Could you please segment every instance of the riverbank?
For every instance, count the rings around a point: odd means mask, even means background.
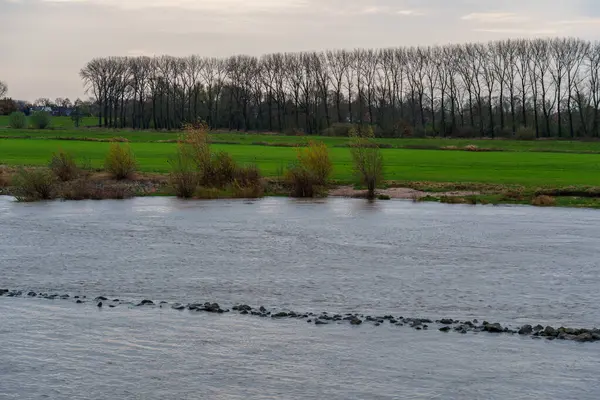
[[[507,185],[472,183],[388,181],[377,190],[377,195],[380,200],[398,199],[418,202],[429,201],[455,204],[488,205],[513,204],[545,206],[600,208],[600,187],[590,186],[578,186],[533,188],[519,185]],[[131,179],[119,181],[113,179],[105,172],[87,171],[83,176],[69,182],[56,182],[55,197],[64,200],[81,200],[124,199],[134,197],[159,196],[175,196],[175,191],[171,188],[168,174],[137,172]],[[366,198],[366,190],[350,185],[333,183],[323,191],[322,196],[357,198]],[[291,197],[291,191],[280,178],[265,178],[263,196]],[[14,196],[13,178],[17,171],[16,167],[0,166],[0,195]],[[196,199],[248,198],[248,193],[236,193],[226,190],[202,190],[197,193]]]

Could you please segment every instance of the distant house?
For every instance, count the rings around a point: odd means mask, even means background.
[[[30,108],[31,112],[35,112],[42,111],[50,113],[54,112],[53,111],[53,109],[51,107],[43,106],[34,106]]]

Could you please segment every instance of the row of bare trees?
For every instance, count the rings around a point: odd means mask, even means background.
[[[600,137],[600,44],[573,38],[550,39],[513,40],[430,47],[405,47],[388,49],[269,54],[259,57],[238,55],[223,59],[194,56],[179,58],[169,56],[128,58],[124,57],[97,58],[86,64],[80,74],[89,92],[97,101],[100,112],[98,124],[108,127],[132,127],[138,129],[176,129],[186,122],[203,119],[213,128],[223,129],[280,131],[302,130],[308,133],[319,133],[335,124],[360,123],[373,125],[380,136],[398,136],[414,134],[449,136],[510,136],[525,126],[538,137]]]

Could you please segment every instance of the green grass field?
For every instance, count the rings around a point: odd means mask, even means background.
[[[600,141],[584,141],[552,140],[525,141],[507,140],[472,139],[414,138],[409,139],[376,139],[380,143],[394,148],[415,149],[438,149],[443,147],[452,146],[462,148],[468,145],[474,145],[484,149],[493,149],[514,152],[545,152],[568,153],[600,153]],[[136,131],[132,130],[109,130],[101,128],[86,128],[76,129],[72,127],[72,122],[63,117],[54,119],[64,125],[57,126],[55,120],[53,129],[43,130],[26,129],[18,130],[3,127],[1,119],[7,117],[0,117],[0,138],[6,139],[65,140],[87,140],[94,139],[107,140],[114,137],[123,137],[132,142],[146,142],[175,141],[181,132]],[[215,132],[210,134],[215,142],[223,142],[246,145],[257,144],[284,145],[303,144],[309,139],[321,140],[331,147],[346,146],[349,139],[344,137],[302,136],[288,136],[272,134],[229,132]],[[93,118],[84,122],[89,125],[97,122]]]
[[[531,187],[554,187],[572,185],[583,185],[600,186],[600,155],[594,154],[512,152],[477,152],[397,149],[384,149],[386,180],[446,182],[465,182],[499,184],[516,184]],[[97,142],[54,140],[5,139],[0,141],[0,164],[13,165],[46,165],[52,153],[60,149],[71,152],[79,159],[89,159],[94,167],[101,167],[110,143]],[[295,149],[290,147],[217,144],[214,149],[228,151],[239,163],[256,163],[266,176],[276,176],[279,170],[295,159]],[[140,170],[146,172],[169,172],[168,160],[175,153],[176,145],[172,143],[155,143],[133,142],[131,147],[137,158]],[[331,155],[334,165],[334,180],[346,183],[353,182],[350,153],[348,148],[331,148]]]
[[[389,181],[416,181],[468,183],[507,184],[522,185],[528,187],[555,187],[573,185],[600,186],[600,141],[563,141],[551,140],[529,141],[466,139],[378,139],[379,143],[394,147],[382,150],[385,158],[385,178]],[[52,129],[46,130],[23,129],[17,130],[7,128],[8,117],[0,117],[0,164],[15,166],[27,165],[38,166],[47,164],[53,152],[61,149],[71,152],[80,160],[89,160],[94,167],[101,168],[110,143],[89,140],[106,140],[116,137],[124,137],[130,141],[141,171],[165,173],[169,171],[168,159],[175,153],[176,144],[164,142],[178,139],[179,132],[165,132],[122,130],[108,130],[100,128],[87,128],[75,129],[70,118],[66,117],[53,118]],[[257,163],[265,176],[276,176],[295,158],[296,150],[292,147],[282,147],[305,143],[309,139],[318,139],[330,146],[334,167],[333,179],[341,183],[354,182],[348,145],[348,138],[332,137],[316,137],[230,132],[215,132],[211,134],[215,149],[227,151],[240,163]],[[442,151],[438,149],[448,146],[462,148],[468,145],[475,145],[481,148],[503,150],[490,152]],[[97,123],[96,118],[87,118],[82,124],[90,126]]]

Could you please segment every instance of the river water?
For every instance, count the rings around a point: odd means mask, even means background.
[[[403,315],[409,317],[483,319],[504,324],[536,323],[590,328],[600,326],[600,274],[597,245],[600,238],[600,212],[591,210],[522,207],[458,206],[400,201],[369,203],[361,200],[337,199],[310,202],[276,198],[248,201],[187,202],[169,198],[139,198],[126,201],[19,203],[0,197],[0,287],[93,297],[100,295],[134,301],[149,299],[176,302],[215,301],[226,307],[240,303],[282,309]],[[216,315],[124,306],[108,309],[67,301],[0,297],[0,399],[197,399],[402,399],[409,398],[470,399],[532,398],[600,399],[600,344],[537,340],[507,335],[442,333],[436,330],[420,331],[389,325],[352,327],[346,324],[313,325],[301,320],[275,320],[231,314]]]

